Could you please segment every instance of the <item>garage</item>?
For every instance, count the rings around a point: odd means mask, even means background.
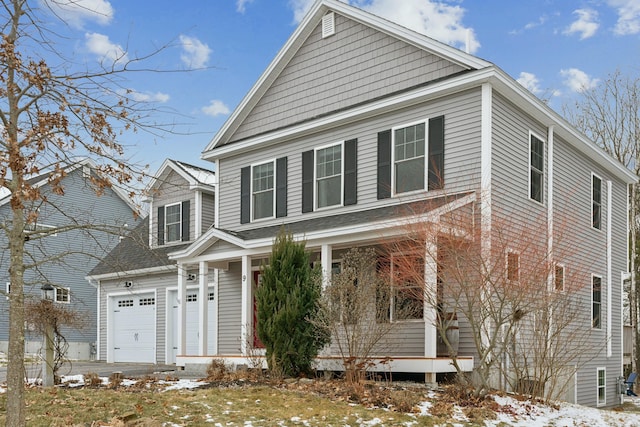
[[[112,356],[113,362],[128,362],[155,363],[156,359],[156,300],[154,292],[143,294],[132,294],[110,297],[110,332]]]
[[[185,355],[197,355],[199,347],[199,310],[198,306],[199,294],[199,289],[188,289],[186,296],[186,344]],[[169,314],[169,323],[170,339],[167,358],[167,363],[175,363],[177,354],[178,344],[179,314],[179,306],[176,289],[169,292],[169,298],[171,310]],[[215,347],[215,328],[217,316],[214,301],[214,288],[211,286],[206,297],[208,301],[208,353],[212,354]]]

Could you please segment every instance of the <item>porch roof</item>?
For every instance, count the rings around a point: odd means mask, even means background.
[[[357,234],[367,234],[372,239],[381,237],[385,229],[400,228],[412,217],[421,219],[431,216],[435,217],[458,208],[474,201],[474,191],[443,195],[436,197],[359,211],[322,216],[300,221],[279,224],[244,230],[235,231],[216,228],[211,228],[199,239],[186,249],[175,251],[169,254],[170,259],[185,261],[190,258],[199,256],[214,243],[220,240],[228,242],[236,246],[239,250],[250,249],[269,248],[279,231],[283,227],[296,238],[305,240],[312,246],[318,246],[314,241],[332,241],[338,239],[345,239],[349,241]]]

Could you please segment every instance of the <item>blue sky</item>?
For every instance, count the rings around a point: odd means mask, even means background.
[[[135,161],[149,164],[153,173],[167,157],[206,167],[211,164],[200,160],[200,153],[259,77],[295,29],[314,0],[153,0],[72,0],[75,6],[55,7],[70,0],[39,0],[41,8],[48,2],[69,25],[53,24],[66,38],[59,40],[59,48],[73,56],[74,66],[94,65],[124,55],[128,58],[145,55],[165,45],[165,48],[145,62],[145,68],[160,70],[196,70],[185,72],[157,72],[133,73],[122,83],[136,98],[154,101],[164,112],[156,120],[175,124],[171,134],[155,135],[144,132],[126,136],[124,142]],[[591,88],[617,69],[628,75],[638,75],[640,66],[640,0],[533,0],[347,0],[352,4],[463,50],[468,39],[471,53],[494,63],[558,110],[586,88]]]

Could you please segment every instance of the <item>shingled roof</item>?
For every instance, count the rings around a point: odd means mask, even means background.
[[[149,217],[147,217],[125,237],[121,241],[113,250],[90,271],[89,276],[97,276],[106,274],[121,273],[136,270],[141,270],[150,268],[175,265],[175,261],[169,260],[167,254],[174,251],[186,248],[189,244],[174,245],[155,248],[150,248],[149,243]]]

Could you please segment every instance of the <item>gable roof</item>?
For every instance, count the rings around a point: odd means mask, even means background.
[[[326,13],[332,11],[374,29],[392,36],[403,41],[454,63],[466,70],[474,70],[490,67],[491,63],[457,49],[380,17],[337,0],[317,0],[295,31],[268,67],[204,150],[202,154],[202,158],[208,158],[207,153],[215,148],[229,143],[232,136],[290,61],[311,33],[319,24]]]
[[[93,160],[89,158],[83,158],[75,162],[67,165],[62,169],[68,174],[83,167],[87,167],[94,170],[97,166]],[[28,185],[38,188],[47,184],[49,178],[53,173],[53,171],[49,170],[38,175],[27,178]],[[116,185],[112,185],[111,190],[121,199],[134,211],[139,211],[132,199],[127,195],[125,191]],[[0,187],[0,206],[4,205],[10,202],[11,194],[9,190],[5,187]]]
[[[169,159],[165,160],[147,186],[146,193],[151,195],[153,189],[159,187],[166,176],[172,171],[176,173],[186,180],[189,185],[189,189],[198,189],[209,192],[215,191],[216,179],[215,172],[193,165],[180,161]]]

